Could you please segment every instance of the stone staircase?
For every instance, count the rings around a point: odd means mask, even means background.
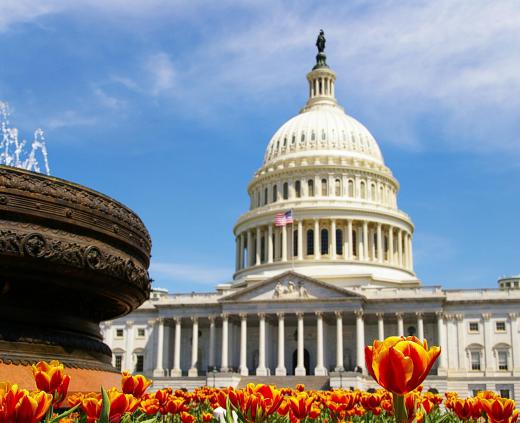
[[[304,384],[306,389],[315,390],[328,390],[330,387],[328,376],[243,376],[240,381],[238,388],[244,388],[248,383],[259,384],[266,384],[275,385],[279,388],[284,387],[289,387],[293,388],[298,384]]]

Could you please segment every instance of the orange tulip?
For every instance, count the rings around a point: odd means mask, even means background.
[[[487,415],[490,423],[511,423],[514,418],[515,422],[518,417],[518,411],[515,416],[515,403],[513,400],[500,397],[497,397],[493,399],[479,399],[481,405],[483,410]]]
[[[90,395],[92,396],[87,396],[82,399],[81,404],[81,409],[85,414],[87,418],[87,423],[92,423],[96,421],[99,417],[101,412],[102,402],[100,396],[96,395]]]
[[[138,398],[142,397],[146,390],[153,382],[142,375],[131,375],[129,372],[125,371],[122,374],[122,389],[123,393],[127,394],[131,394]]]
[[[399,395],[403,395],[415,389],[423,382],[440,353],[440,348],[435,346],[428,349],[427,340],[421,342],[418,338],[411,336],[406,338],[405,337],[387,337],[384,341],[375,340],[372,346],[365,347],[365,359],[368,372],[378,384],[395,394]]]
[[[180,418],[182,423],[192,423],[195,421],[195,417],[187,412],[183,411],[182,413],[181,411]]]
[[[289,398],[290,402],[290,406],[291,414],[297,419],[302,419],[306,417],[309,413],[311,409],[312,405],[314,401],[314,398],[309,396],[305,393],[301,393]]]
[[[57,406],[64,400],[67,395],[70,378],[69,376],[64,374],[64,366],[58,360],[53,360],[49,363],[42,361],[38,362],[36,365],[32,365],[33,376],[38,389],[53,395],[53,403]]]
[[[48,410],[52,403],[52,395],[41,391],[36,393],[27,394],[22,397],[16,406],[16,417],[15,421],[18,423],[36,423],[41,420]]]
[[[202,421],[205,422],[211,422],[213,420],[213,416],[212,414],[207,412],[203,412],[202,415]]]
[[[160,408],[160,404],[159,401],[155,398],[149,398],[147,399],[142,399],[140,403],[140,409],[148,415],[154,415],[158,412]]]

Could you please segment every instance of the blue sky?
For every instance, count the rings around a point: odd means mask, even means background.
[[[305,103],[307,91],[305,76],[314,63],[316,32],[326,30],[328,62],[337,74],[336,94],[347,112],[365,124],[380,143],[386,162],[400,182],[399,206],[411,215],[416,227],[414,242],[416,272],[425,284],[441,284],[449,288],[495,287],[499,275],[520,273],[519,255],[520,131],[520,6],[517,1],[357,1],[281,2],[272,0],[235,2],[108,0],[1,0],[0,5],[0,99],[10,103],[12,123],[28,138],[37,126],[45,130],[52,174],[89,186],[122,201],[141,215],[153,238],[152,276],[158,286],[174,291],[211,290],[215,283],[231,279],[234,262],[233,223],[247,207],[246,185],[260,164],[270,136]]]

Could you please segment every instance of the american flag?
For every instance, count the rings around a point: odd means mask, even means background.
[[[286,212],[277,213],[275,216],[275,226],[279,227],[284,226],[288,224],[292,224],[293,223],[293,219],[292,210],[290,210]]]

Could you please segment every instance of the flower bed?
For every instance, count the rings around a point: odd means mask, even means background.
[[[0,384],[0,423],[7,422],[37,423],[42,420],[49,423],[70,422],[92,423],[169,422],[183,423],[202,422],[241,423],[308,422],[313,421],[327,423],[349,421],[363,423],[384,423],[388,422],[411,423],[452,423],[460,421],[502,423],[515,423],[518,418],[518,411],[513,400],[502,398],[492,392],[485,391],[472,398],[461,399],[454,393],[447,392],[444,397],[436,393],[423,392],[420,386],[441,351],[438,347],[428,348],[426,341],[422,342],[416,338],[390,337],[383,341],[377,341],[365,350],[367,368],[371,376],[384,388],[373,392],[340,390],[322,391],[308,391],[302,384],[292,388],[278,388],[267,385],[248,385],[245,389],[200,387],[191,392],[168,388],[147,393],[151,381],[140,375],[133,376],[126,372],[122,372],[121,389],[113,388],[96,393],[66,395],[70,379],[66,374],[63,365],[55,361],[49,363],[41,362],[33,366],[33,372],[38,391],[30,392],[7,382]]]

